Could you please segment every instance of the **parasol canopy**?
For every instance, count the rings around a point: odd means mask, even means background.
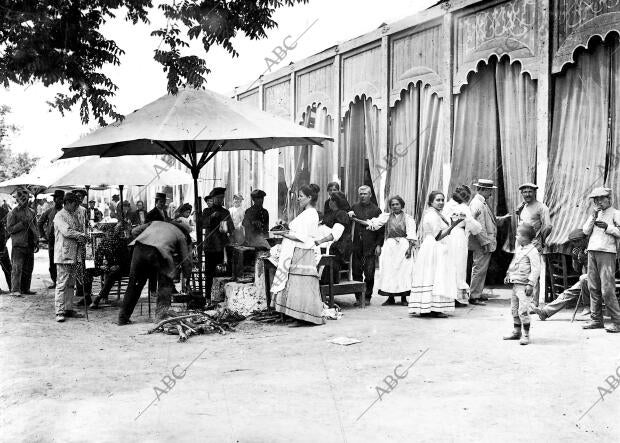
[[[126,116],[122,122],[116,122],[93,132],[64,148],[63,158],[96,155],[108,157],[130,155],[176,154],[188,155],[194,152],[216,151],[251,150],[263,152],[269,149],[297,145],[319,145],[324,141],[334,141],[331,137],[313,130],[294,124],[290,121],[276,116],[211,91],[191,89],[180,89],[177,95],[166,95]],[[187,141],[195,141],[195,148],[188,146]]]
[[[94,157],[64,173],[50,184],[49,188],[58,188],[89,185],[93,188],[104,188],[119,185],[136,186],[159,185],[175,185],[192,183],[192,178],[190,174],[171,167],[158,158],[141,156],[131,156],[124,158],[108,158]]]

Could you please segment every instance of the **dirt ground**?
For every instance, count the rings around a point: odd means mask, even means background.
[[[345,317],[317,327],[294,327],[243,322],[235,334],[192,337],[187,343],[178,343],[174,336],[144,334],[150,325],[144,308],[132,326],[116,327],[116,308],[91,313],[90,319],[69,319],[62,325],[54,321],[52,291],[44,290],[48,276],[46,250],[37,255],[34,285],[39,294],[18,299],[0,295],[1,440],[8,442],[163,442],[180,441],[234,442],[531,441],[620,441],[620,392],[613,392],[605,380],[620,371],[620,334],[613,335],[601,330],[583,331],[580,322],[570,323],[570,312],[564,311],[546,322],[534,321],[531,346],[500,340],[512,327],[506,290],[495,290],[488,306],[460,308],[448,319],[411,318],[403,306],[382,307],[377,296],[366,310],[353,308],[351,296],[339,298]],[[356,338],[362,342],[347,347],[330,343],[330,339],[342,336]],[[601,402],[598,386],[608,389]],[[599,399],[593,409],[581,419],[582,414]]]

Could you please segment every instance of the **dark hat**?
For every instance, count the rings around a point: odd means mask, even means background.
[[[65,192],[66,191],[60,190],[55,190],[53,194],[53,195],[54,200],[56,197],[64,198]]]
[[[521,185],[520,185],[518,189],[521,190],[525,189],[526,188],[530,188],[536,190],[538,189],[538,186],[536,184],[529,182],[528,183],[524,183]]]
[[[123,203],[123,206],[127,206],[127,207],[131,206],[129,201],[127,200],[126,199]]]
[[[210,193],[207,197],[213,197],[219,195],[224,195],[226,190],[226,188],[220,187],[215,187]]]
[[[89,203],[96,203],[96,201],[94,200],[89,200],[88,204]]]
[[[87,193],[88,192],[84,189],[80,188],[75,188],[77,189],[73,189],[71,192],[75,194],[81,194],[86,195]]]
[[[252,191],[250,195],[252,199],[260,198],[264,198],[266,195],[267,194],[263,191],[259,189],[255,189],[257,190]]]
[[[191,211],[192,209],[192,205],[188,203],[184,203],[177,209],[178,213],[181,213],[185,211]]]
[[[210,195],[208,195],[203,198],[206,203],[208,200],[212,200],[212,196]]]
[[[167,199],[167,195],[164,193],[156,193],[155,200],[161,200],[159,199],[166,201]]]
[[[497,187],[492,180],[484,179],[478,179],[478,182],[473,185],[478,188],[489,189],[496,189]]]

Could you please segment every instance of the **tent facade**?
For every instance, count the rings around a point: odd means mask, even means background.
[[[313,147],[273,150],[264,154],[255,152],[219,153],[219,169],[204,172],[204,177],[245,195],[260,186],[269,194],[265,202],[272,218],[288,217],[296,188],[307,182],[317,182],[324,192],[327,181],[339,181],[350,198],[360,184],[370,184],[381,206],[389,194],[403,195],[409,211],[419,219],[427,194],[435,188],[449,193],[457,184],[471,184],[479,178],[493,178],[500,188],[494,202],[498,213],[513,212],[519,203],[518,185],[529,180],[539,185],[538,196],[550,206],[554,230],[551,237],[551,249],[560,249],[571,229],[582,225],[588,206],[587,195],[593,187],[604,185],[611,187],[617,199],[620,195],[620,141],[616,135],[620,130],[620,87],[620,51],[616,51],[620,26],[620,2],[585,2],[577,0],[460,0],[441,4],[333,47],[262,77],[250,90],[236,89],[235,99],[335,137],[330,149],[318,154]]]

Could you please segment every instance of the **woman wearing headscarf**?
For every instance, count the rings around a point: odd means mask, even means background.
[[[339,191],[333,191],[328,201],[330,210],[323,216],[323,225],[331,231],[324,237],[315,241],[317,246],[327,242],[332,242],[329,248],[329,254],[334,255],[335,257],[332,268],[333,272],[333,283],[340,283],[340,270],[349,258],[352,250],[351,223],[348,213],[350,206],[345,196],[345,194]],[[327,284],[329,279],[329,269],[324,269],[321,278],[321,284]]]
[[[276,311],[302,321],[318,324],[325,323],[322,316],[323,306],[320,292],[317,266],[320,259],[320,251],[315,242],[318,229],[319,216],[315,207],[318,198],[319,186],[311,184],[300,188],[297,201],[300,207],[301,213],[289,223],[290,231],[271,231],[276,235],[281,235],[283,239],[280,250],[277,268],[271,288],[273,296],[272,305]]]
[[[380,259],[380,274],[378,284],[378,294],[389,297],[383,305],[396,305],[395,297],[401,297],[401,305],[407,305],[407,297],[411,290],[413,266],[413,250],[417,242],[416,226],[414,218],[403,211],[405,204],[404,200],[398,195],[389,198],[388,205],[390,212],[384,212],[378,217],[367,220],[353,219],[358,223],[365,226],[371,230],[378,230],[385,226],[385,238]]]
[[[479,234],[482,228],[479,222],[474,219],[469,206],[472,194],[471,189],[466,185],[459,185],[455,190],[450,201],[445,204],[442,214],[447,220],[454,220],[459,218],[463,218],[464,222],[457,225],[446,239],[449,251],[449,258],[456,273],[456,290],[455,299],[457,303],[467,305],[469,300],[469,286],[466,281],[467,270],[468,240],[470,234],[475,235]]]
[[[431,191],[428,200],[428,206],[422,217],[422,229],[420,235],[422,242],[414,267],[409,312],[413,314],[443,318],[447,317],[446,312],[455,311],[454,297],[456,293],[456,271],[449,257],[449,251],[447,238],[455,227],[464,220],[460,216],[450,222],[440,213],[444,209],[445,199],[444,194],[439,191]]]

